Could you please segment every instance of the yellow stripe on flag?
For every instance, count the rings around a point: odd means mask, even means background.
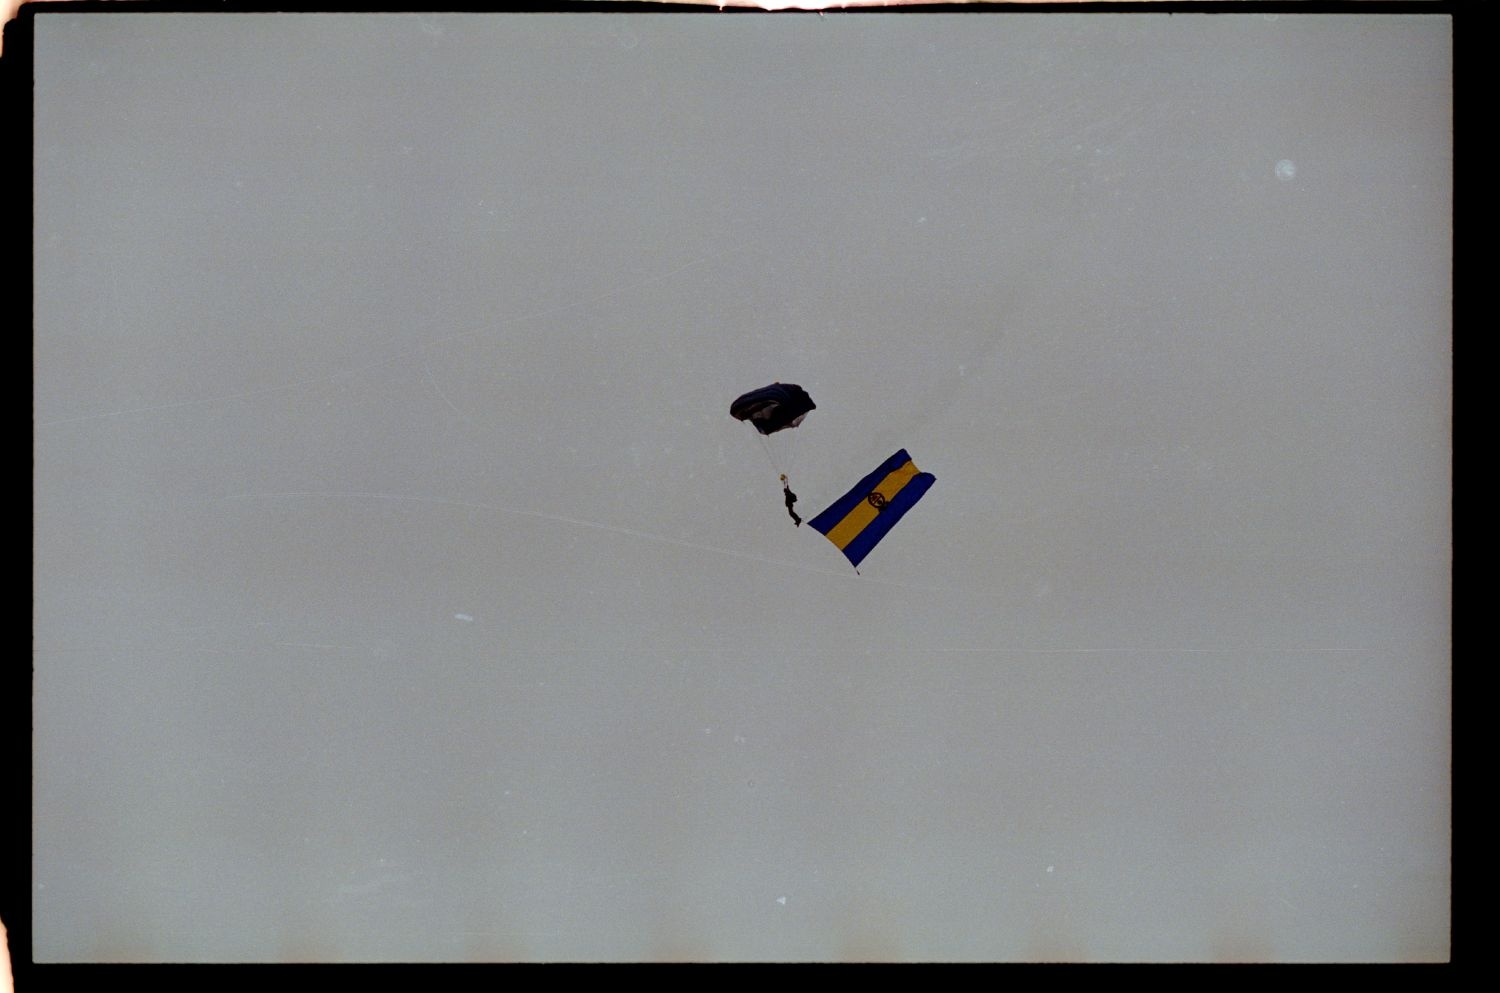
[[[842,550],[878,515],[879,510],[866,499],[860,501],[840,522],[827,532],[826,537],[837,547]],[[909,482],[917,475],[918,471],[912,461],[907,461],[904,465],[888,474],[873,491],[880,494],[888,502]]]

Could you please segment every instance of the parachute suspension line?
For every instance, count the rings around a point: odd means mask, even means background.
[[[765,436],[761,435],[757,431],[757,437],[765,453],[774,473],[780,478],[783,474],[782,469],[773,451],[772,447]]]
[[[778,437],[786,440],[780,445],[782,453],[780,473],[788,473],[795,463],[795,458],[798,448],[798,440],[801,433],[797,430],[779,432]]]

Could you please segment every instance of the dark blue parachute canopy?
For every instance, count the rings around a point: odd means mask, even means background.
[[[803,416],[816,407],[812,399],[799,385],[777,383],[743,394],[731,404],[730,414],[738,420],[749,422],[764,436],[799,424]]]

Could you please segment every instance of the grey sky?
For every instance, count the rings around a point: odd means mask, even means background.
[[[1451,33],[1447,18],[1403,16],[56,15],[35,18],[35,949],[38,961],[485,960],[1443,960],[1449,952]],[[829,542],[787,520],[771,462],[728,401],[773,379],[803,384],[819,404],[800,429],[770,439],[810,516],[901,446],[938,482],[855,574]]]

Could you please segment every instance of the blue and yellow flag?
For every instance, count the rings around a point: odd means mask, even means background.
[[[810,521],[810,526],[827,537],[856,566],[922,496],[935,480],[935,476],[917,470],[905,449],[897,452],[840,498]]]

